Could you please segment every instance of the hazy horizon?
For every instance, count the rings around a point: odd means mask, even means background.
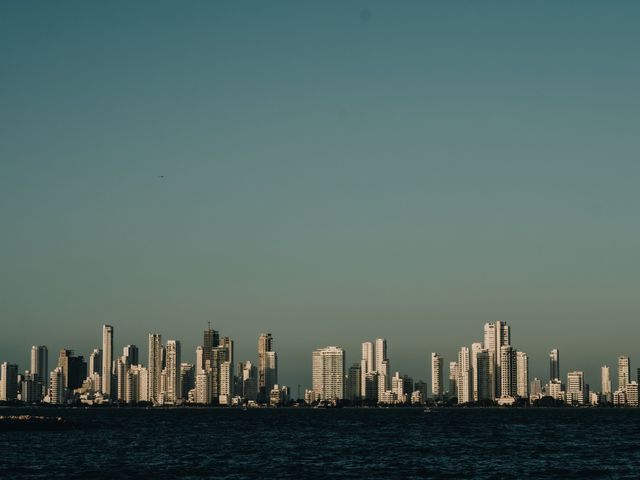
[[[61,347],[86,355],[101,344],[101,324],[114,324],[116,352],[129,343],[138,345],[145,364],[148,332],[183,341],[183,360],[192,362],[207,323],[235,341],[237,361],[256,358],[259,332],[271,331],[279,357],[279,380],[292,388],[310,385],[312,349],[339,344],[347,350],[347,367],[360,358],[360,342],[387,337],[392,369],[428,381],[429,354],[436,350],[449,362],[460,347],[482,339],[483,323],[501,320],[511,324],[514,347],[530,354],[530,377],[548,378],[548,350],[560,348],[562,372],[581,369],[594,390],[600,389],[600,364],[610,364],[615,384],[616,356],[629,355],[635,373],[640,335],[640,224],[638,217],[640,75],[638,2],[321,2],[64,2],[0,3],[0,167],[0,325],[0,358],[27,370],[30,345],[47,344],[52,363]]]

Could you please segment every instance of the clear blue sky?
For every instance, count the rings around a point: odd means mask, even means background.
[[[63,346],[85,354],[100,343],[101,323],[114,324],[116,346],[139,344],[146,359],[146,334],[152,330],[183,341],[184,360],[192,361],[207,320],[237,342],[236,360],[255,359],[258,333],[272,331],[280,359],[280,380],[293,387],[310,383],[310,350],[330,343],[345,346],[349,364],[358,360],[360,342],[380,336],[388,337],[392,368],[426,380],[429,352],[436,350],[450,360],[459,347],[480,339],[485,321],[505,320],[513,326],[513,346],[530,353],[532,374],[547,377],[547,350],[560,347],[562,369],[585,369],[588,382],[599,389],[599,365],[630,354],[633,368],[640,365],[640,225],[639,220],[640,3],[575,1],[523,2],[173,2],[17,1],[0,3],[0,361],[15,361],[26,370],[30,344],[47,344],[53,356]]]

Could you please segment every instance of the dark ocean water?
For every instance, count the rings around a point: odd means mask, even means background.
[[[515,410],[499,409],[454,409],[425,413],[420,409],[265,409],[244,411],[231,409],[124,409],[55,410],[38,409],[28,413],[63,415],[87,427],[61,432],[0,432],[0,477],[5,478],[251,478],[640,478],[640,410],[544,409]],[[0,409],[0,415],[25,413],[18,409]]]

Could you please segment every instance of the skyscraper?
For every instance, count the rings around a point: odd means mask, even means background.
[[[18,385],[18,365],[5,362],[0,365],[0,401],[13,401],[17,399]]]
[[[211,366],[213,364],[212,359],[212,353],[213,349],[219,346],[219,332],[210,328],[210,323],[208,327],[204,332],[203,339],[203,359],[206,370],[208,361]]]
[[[273,342],[273,338],[271,333],[261,333],[259,337],[258,346],[258,392],[261,400],[265,401],[270,392],[272,386],[271,384],[269,389],[266,388],[267,362],[267,352],[272,352]]]
[[[166,401],[169,403],[175,404],[179,403],[182,398],[181,381],[180,371],[181,363],[181,351],[180,342],[176,340],[168,340],[166,347],[166,370],[167,378]]]
[[[345,352],[341,347],[333,346],[329,346],[314,351],[312,355],[312,380],[313,390],[320,400],[339,400],[344,398],[345,356]]]
[[[457,381],[458,377],[458,364],[455,360],[449,363],[449,386],[448,393],[449,397],[457,397],[458,395]]]
[[[362,345],[362,353],[360,369],[361,375],[360,384],[361,390],[360,394],[361,398],[366,398],[366,376],[371,372],[375,371],[375,364],[373,344],[372,342],[363,342]]]
[[[50,404],[61,404],[65,403],[66,399],[66,391],[65,384],[64,375],[63,371],[61,367],[56,367],[50,374]]]
[[[601,390],[602,394],[605,398],[608,403],[612,402],[612,384],[611,380],[610,367],[606,365],[601,367]]]
[[[95,373],[101,376],[102,372],[102,350],[95,348],[89,356],[88,377]],[[101,391],[101,383],[99,388]]]
[[[277,353],[273,351],[265,352],[265,371],[264,378],[265,384],[264,386],[267,397],[271,391],[278,382],[278,360]]]
[[[470,352],[468,347],[462,346],[458,354],[457,373],[457,390],[458,404],[468,403],[473,401],[472,380],[472,375],[470,361]]]
[[[148,339],[148,373],[149,401],[155,403],[159,403],[161,390],[162,354],[162,342],[160,334],[149,334]]]
[[[477,382],[477,400],[480,401],[489,400],[494,398],[492,384],[491,366],[492,366],[490,354],[488,349],[484,348],[476,352],[476,366],[474,370],[474,377]]]
[[[113,379],[113,333],[114,333],[113,326],[109,325],[103,325],[102,344],[102,372],[101,376],[102,382],[102,392],[105,397],[111,398]]]
[[[484,347],[489,351],[490,371],[492,378],[492,397],[497,396],[501,389],[501,359],[500,348],[511,344],[510,329],[506,322],[498,321],[494,323],[486,323],[484,326]]]
[[[515,397],[517,394],[517,363],[516,352],[510,345],[500,346],[500,372],[501,386],[500,391],[501,397]]]
[[[127,365],[139,365],[139,348],[135,345],[128,345],[123,348],[123,357],[125,357],[125,361]]]
[[[378,398],[380,398],[383,393],[390,390],[390,363],[387,354],[387,341],[383,338],[378,338],[375,342],[375,368],[378,374]]]
[[[443,365],[444,361],[442,357],[436,353],[434,351],[431,355],[431,384],[432,394],[435,400],[443,397],[444,391],[443,382],[444,384],[443,371]]]
[[[347,377],[345,397],[349,400],[353,402],[357,402],[360,398],[362,389],[361,386],[361,363],[354,363],[349,369]]]
[[[34,375],[33,379],[40,388],[40,398],[45,395],[48,389],[49,385],[48,356],[48,350],[46,346],[42,345],[43,346],[32,346],[31,350],[30,367],[31,374]]]
[[[630,361],[628,356],[619,356],[618,359],[618,390],[624,391],[626,387],[630,380]]]
[[[474,342],[471,346],[470,355],[470,367],[472,379],[471,381],[472,399],[474,401],[478,401],[479,397],[478,390],[479,386],[478,377],[477,358],[478,354],[482,349],[482,343],[478,342]]]
[[[82,383],[87,376],[87,367],[82,356],[75,356],[73,350],[63,349],[59,351],[58,363],[58,367],[60,367],[63,373],[64,385],[70,392],[77,388],[81,387]]]
[[[552,349],[549,356],[550,367],[550,371],[549,380],[551,381],[556,380],[560,380],[559,356],[559,349]]]
[[[528,356],[526,353],[518,351],[516,354],[516,358],[517,366],[516,364],[517,380],[517,396],[524,398],[529,398],[529,379],[528,375],[529,367],[529,361]]]
[[[579,371],[573,371],[567,373],[567,381],[566,402],[569,404],[584,404],[585,400],[584,391],[585,389],[583,372]]]

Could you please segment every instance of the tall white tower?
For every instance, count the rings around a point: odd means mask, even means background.
[[[433,398],[440,398],[444,395],[443,379],[443,365],[444,361],[442,357],[436,353],[434,351],[431,355],[431,382],[432,394]]]
[[[470,403],[473,400],[471,366],[470,361],[470,352],[468,347],[462,346],[458,354],[457,374],[458,404]]]
[[[528,374],[529,362],[528,355],[524,352],[518,351],[516,355],[516,359],[517,365],[516,364],[517,379],[517,396],[524,398],[529,398],[529,379]]]
[[[180,371],[181,361],[181,346],[179,341],[175,340],[167,340],[166,353],[167,390],[167,402],[175,404],[181,400],[182,396]]]
[[[345,357],[345,352],[341,347],[333,346],[329,346],[314,351],[312,355],[312,387],[315,394],[319,396],[320,400],[338,400],[344,398]]]
[[[601,390],[608,403],[612,401],[612,384],[611,380],[610,367],[606,365],[601,367]]]
[[[41,387],[39,394],[39,399],[47,392],[49,385],[48,356],[48,350],[46,346],[32,346],[31,351],[30,366],[30,370],[34,377]]]
[[[618,359],[618,390],[625,391],[626,387],[630,380],[630,361],[628,356],[619,356]]]
[[[102,392],[104,396],[111,398],[113,379],[113,367],[112,363],[113,359],[113,326],[109,325],[103,325],[102,346],[102,372],[101,376],[102,382]]]
[[[159,402],[161,390],[162,355],[162,340],[160,334],[149,334],[148,339],[148,375],[149,401],[155,403]]]

